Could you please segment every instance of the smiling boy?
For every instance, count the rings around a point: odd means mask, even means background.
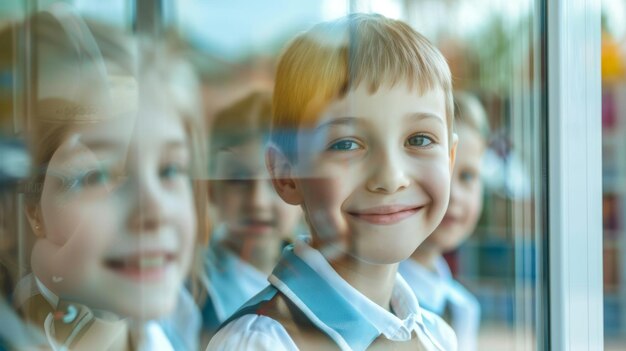
[[[447,208],[456,142],[452,132],[452,105],[450,72],[443,56],[422,36],[402,22],[375,15],[355,14],[336,21],[319,24],[290,43],[279,62],[275,89],[272,140],[274,145],[267,150],[267,163],[276,190],[284,201],[302,207],[311,233],[311,242],[296,242],[294,249],[287,249],[269,279],[271,285],[250,301],[224,325],[208,346],[210,350],[254,349],[259,350],[338,349],[344,350],[397,349],[456,350],[456,338],[448,325],[435,315],[421,310],[414,294],[397,272],[398,262],[406,259],[439,224]]]

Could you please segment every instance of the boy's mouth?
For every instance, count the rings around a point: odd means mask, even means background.
[[[347,212],[352,216],[372,224],[383,225],[388,225],[397,223],[413,215],[423,208],[423,206],[389,205],[391,206],[383,206]]]
[[[275,226],[275,222],[272,220],[248,219],[241,222],[242,226],[247,233],[254,234],[262,234],[273,230]]]
[[[104,261],[105,266],[117,273],[134,280],[145,281],[154,281],[160,279],[170,265],[174,262],[176,258],[174,254],[165,252],[155,251],[135,254],[121,257],[109,258]]]

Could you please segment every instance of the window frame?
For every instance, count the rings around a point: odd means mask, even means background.
[[[601,31],[600,22],[601,0],[548,0],[547,5],[547,18],[548,148],[548,175],[549,304],[550,320],[548,333],[550,350],[602,350],[604,342],[603,328],[602,205],[601,91],[600,55],[601,51]]]

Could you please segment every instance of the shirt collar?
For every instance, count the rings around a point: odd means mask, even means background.
[[[142,344],[138,346],[140,351],[174,351],[174,349],[168,338],[159,324],[153,321],[149,321],[145,326],[145,338]]]
[[[354,350],[365,350],[375,338],[382,334],[388,339],[396,341],[411,340],[413,331],[425,329],[417,300],[405,281],[398,275],[392,292],[391,305],[395,315],[376,304],[350,285],[336,273],[320,252],[312,248],[302,241],[298,241],[292,252],[286,251],[283,259],[270,278],[270,282],[291,300],[319,327],[338,343],[345,342]],[[324,294],[324,304],[319,303],[320,294]],[[339,334],[341,341],[332,335]]]
[[[224,320],[238,308],[244,302],[256,294],[268,285],[267,276],[222,245],[215,243],[210,247],[205,259],[205,266],[207,273],[203,278],[203,283],[214,305],[217,316],[220,321]]]
[[[398,271],[412,289],[420,304],[427,309],[438,314],[442,313],[445,306],[448,287],[447,281],[442,274],[440,274],[441,267],[436,267],[436,272],[429,270],[414,260],[408,259],[400,263]]]

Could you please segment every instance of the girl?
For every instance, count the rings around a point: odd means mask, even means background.
[[[203,171],[200,139],[196,133],[202,130],[196,109],[181,91],[180,66],[166,50],[137,50],[137,43],[109,29],[104,36],[94,35],[84,22],[65,7],[57,7],[32,21],[38,65],[34,112],[29,127],[34,163],[40,168],[29,187],[27,216],[35,238],[30,260],[33,272],[20,282],[16,294],[17,305],[26,319],[41,328],[53,349],[153,350],[196,349],[193,302],[182,287],[194,260],[194,245],[205,232],[202,183],[193,180]],[[175,312],[179,315],[188,315],[187,324],[179,326],[158,320]]]

